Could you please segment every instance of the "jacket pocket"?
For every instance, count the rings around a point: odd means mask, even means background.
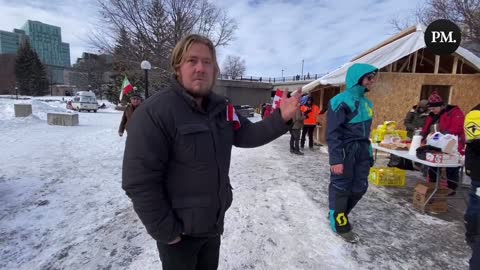
[[[187,124],[177,127],[177,135],[175,147],[176,151],[174,153],[179,161],[191,161],[196,160],[198,161],[207,160],[214,155],[214,148],[212,136],[211,132],[209,128],[206,124]]]
[[[214,229],[216,220],[216,212],[218,210],[214,208],[212,204],[212,198],[208,196],[193,196],[189,197],[173,198],[172,201],[172,207],[177,215],[178,218],[182,221],[183,225],[184,233],[188,235],[191,234],[198,234],[211,232]]]

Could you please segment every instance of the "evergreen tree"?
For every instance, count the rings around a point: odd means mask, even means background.
[[[49,83],[44,65],[41,62],[37,54],[34,51],[34,61],[32,67],[32,78],[31,83],[32,95],[37,96],[42,96],[47,94],[48,92]]]
[[[33,51],[31,48],[29,43],[26,40],[19,48],[17,52],[16,62],[15,67],[15,72],[19,93],[19,94],[24,95],[32,95],[31,82],[32,67],[34,63],[34,58]]]
[[[45,67],[41,62],[38,56],[32,49],[28,41],[24,41],[18,50],[17,55],[15,67],[15,73],[20,95],[33,95],[37,96],[44,95],[48,92],[48,87],[49,83],[46,74]]]
[[[110,86],[106,94],[108,100],[116,105],[119,101],[120,92],[124,77],[127,76],[131,84],[137,89],[135,93],[144,93],[143,85],[144,86],[143,78],[141,74],[140,64],[138,60],[138,56],[132,54],[134,47],[130,38],[126,30],[122,28],[119,33],[113,53],[113,68],[114,72],[112,78],[114,82],[112,86]],[[124,100],[128,100],[128,96],[124,96]]]

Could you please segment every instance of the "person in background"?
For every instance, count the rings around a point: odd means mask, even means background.
[[[424,128],[425,123],[428,116],[428,100],[423,99],[419,101],[417,105],[413,106],[412,108],[407,114],[404,120],[404,124],[406,128],[408,137],[411,138],[413,137],[415,130]]]
[[[419,101],[417,105],[413,106],[411,110],[407,114],[404,120],[404,124],[406,128],[407,132],[407,136],[411,139],[415,134],[415,130],[420,130],[424,127],[426,120],[428,116],[428,100],[423,99]],[[415,164],[411,161],[392,154],[390,156],[390,160],[387,166],[390,167],[396,167],[401,169],[410,170],[414,170],[415,167],[419,170],[423,170],[422,168]],[[426,170],[424,170],[425,174],[426,176]]]
[[[458,152],[462,155],[464,155],[465,143],[465,138],[464,125],[465,115],[459,107],[454,105],[447,105],[435,90],[433,91],[428,99],[428,105],[430,112],[422,131],[421,134],[425,140],[429,134],[436,132],[440,132],[443,134],[447,134],[456,135],[458,138]],[[446,172],[448,187],[453,190],[449,195],[455,195],[459,180],[459,176],[460,167],[454,168],[446,168]],[[436,170],[429,168],[428,173],[428,178],[432,183],[436,178]]]
[[[347,70],[346,83],[347,89],[330,100],[327,115],[327,140],[329,151],[329,161],[331,169],[331,174],[329,188],[329,219],[333,232],[348,242],[355,243],[359,238],[353,231],[348,215],[367,191],[368,185],[368,175],[373,162],[372,146],[369,138],[373,115],[373,104],[365,95],[373,86],[376,81],[377,68],[367,64],[355,63]]]
[[[307,133],[309,140],[309,150],[313,150],[314,141],[313,134],[316,126],[318,122],[318,118],[320,115],[320,109],[317,105],[313,103],[313,98],[309,95],[305,105],[301,106],[301,110],[305,117],[304,124],[301,137],[301,148],[303,149],[305,145]]]
[[[288,92],[284,92],[278,108],[271,113],[265,120],[253,123],[241,115],[235,113],[233,105],[227,98],[216,94],[213,90],[219,71],[214,44],[208,38],[198,35],[192,34],[183,38],[174,48],[171,59],[172,76],[169,87],[160,90],[137,109],[133,117],[125,147],[122,176],[122,187],[132,201],[134,209],[147,231],[156,242],[163,270],[213,270],[218,268],[221,239],[224,228],[225,213],[232,203],[232,188],[229,175],[232,147],[254,148],[269,143],[287,132],[291,127],[291,121],[300,105],[300,93],[298,89],[290,98],[286,97]]]
[[[477,104],[467,115],[465,119],[464,129],[466,136],[465,163],[465,172],[471,179],[471,190],[469,196],[469,201],[464,218],[465,219],[466,233],[466,241],[472,249],[472,256],[470,260],[470,270],[476,270],[480,269],[480,104]]]
[[[265,107],[263,111],[262,119],[266,119],[267,118],[271,115],[272,111],[272,105],[268,103],[267,104],[266,102]]]
[[[301,100],[301,105],[306,105],[307,101],[308,101],[309,95],[307,94],[303,94]]]
[[[121,138],[126,130],[128,133],[128,126],[134,112],[142,102],[142,97],[138,94],[134,93],[130,98],[130,102],[125,109],[122,118],[119,128],[118,133]]]
[[[261,119],[263,119],[269,116],[271,112],[271,104],[269,103],[263,103],[261,106]]]
[[[304,153],[300,151],[300,137],[301,131],[304,125],[304,121],[305,117],[300,108],[299,108],[296,113],[294,118],[293,119],[293,125],[290,131],[291,135],[290,142],[290,152],[297,155],[304,155]]]

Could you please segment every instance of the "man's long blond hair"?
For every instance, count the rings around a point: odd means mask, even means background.
[[[194,34],[190,34],[182,39],[175,47],[172,53],[171,62],[171,66],[176,75],[179,67],[185,60],[185,56],[187,52],[193,44],[198,43],[206,45],[209,49],[211,53],[214,66],[214,82],[217,77],[219,73],[219,68],[217,60],[215,47],[210,39],[200,35]]]

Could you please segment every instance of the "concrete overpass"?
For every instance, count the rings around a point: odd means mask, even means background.
[[[283,89],[287,88],[290,90],[288,91],[293,91],[300,87],[302,87],[307,84],[315,80],[313,80],[313,79],[311,80],[301,80],[297,81],[281,82],[277,82],[272,84],[273,88],[273,90],[280,89],[284,90]]]
[[[273,85],[267,82],[250,81],[244,80],[226,80],[218,79],[215,86],[214,91],[216,93],[228,97],[234,105],[250,105],[255,108],[262,104],[266,102],[270,102]]]
[[[261,104],[266,102],[270,103],[276,89],[283,89],[287,88],[292,91],[309,83],[315,80],[314,78],[310,79],[302,78],[298,80],[287,80],[287,78],[263,78],[263,80],[259,77],[247,77],[235,80],[231,79],[225,79],[221,76],[217,81],[214,91],[218,94],[228,97],[234,105],[250,105],[253,107],[257,107]]]

